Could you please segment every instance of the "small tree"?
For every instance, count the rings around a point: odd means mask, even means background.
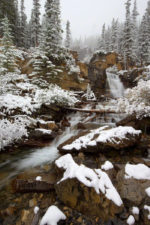
[[[65,47],[69,49],[71,44],[71,36],[70,23],[71,22],[67,21],[66,28],[66,36],[65,43]]]

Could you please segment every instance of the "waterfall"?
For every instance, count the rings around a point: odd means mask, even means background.
[[[125,89],[124,88],[123,84],[120,79],[119,76],[113,73],[111,73],[107,71],[107,79],[111,94],[112,94],[112,97],[116,98],[123,97]]]

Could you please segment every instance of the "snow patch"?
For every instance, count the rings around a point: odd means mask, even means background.
[[[36,179],[36,181],[42,181],[42,177],[41,176],[37,176]]]
[[[132,225],[135,223],[135,220],[133,216],[131,215],[130,215],[127,220],[127,224]]]
[[[131,165],[133,164],[127,164],[125,167],[125,175],[126,173],[125,178],[128,179],[133,178],[139,180],[150,180],[150,168],[143,164]]]
[[[114,168],[113,164],[109,161],[107,161],[101,166],[101,170],[102,169],[106,171]]]
[[[100,194],[101,191],[106,197],[108,199],[114,202],[117,206],[121,206],[123,203],[119,194],[116,189],[113,185],[110,179],[107,174],[100,169],[97,169],[93,170],[83,165],[79,165],[75,163],[71,155],[69,154],[66,155],[61,157],[57,160],[55,162],[56,166],[65,170],[63,178],[59,181],[59,183],[65,180],[70,179],[76,178],[79,182],[83,183],[85,186],[94,188],[97,194]]]
[[[40,225],[46,225],[44,224],[51,225],[57,225],[57,223],[61,220],[66,220],[66,218],[65,214],[61,211],[57,207],[53,205],[54,206],[50,206],[43,217],[40,223]]]
[[[39,211],[39,207],[37,206],[35,207],[34,208],[34,214],[37,214]]]
[[[135,215],[139,215],[139,208],[137,207],[133,207],[132,209],[132,213]]]
[[[150,197],[150,187],[145,190],[147,195]]]

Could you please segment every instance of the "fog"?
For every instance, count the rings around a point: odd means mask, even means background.
[[[63,27],[64,27],[67,20],[69,20],[71,24],[71,29],[73,38],[77,38],[94,35],[101,33],[101,29],[103,24],[109,25],[111,22],[113,17],[117,19],[117,18],[121,21],[124,19],[125,15],[125,5],[126,0],[60,0],[61,6],[61,11],[62,23]],[[138,10],[140,14],[139,18],[143,14],[146,7],[147,3],[148,0],[137,0]],[[34,0],[25,0],[25,3],[26,11],[29,19],[30,15],[32,6],[32,1]],[[44,5],[46,0],[41,0],[42,10],[41,8],[42,15],[44,12]],[[132,0],[132,5],[133,7],[134,0]]]

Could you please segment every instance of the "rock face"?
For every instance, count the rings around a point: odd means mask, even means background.
[[[88,72],[88,76],[91,83],[92,88],[95,93],[99,98],[101,94],[102,95],[107,94],[107,86],[106,69],[115,65],[117,66],[118,70],[120,70],[123,68],[123,64],[119,61],[118,56],[116,53],[106,53],[108,54],[102,53],[95,53],[93,57],[90,62]]]
[[[127,72],[124,72],[123,75],[121,75],[119,76],[125,88],[132,88],[136,86],[137,85],[137,81],[139,81],[135,78],[137,78],[143,73],[144,69],[140,68],[142,69],[136,69],[136,68],[132,70]]]

